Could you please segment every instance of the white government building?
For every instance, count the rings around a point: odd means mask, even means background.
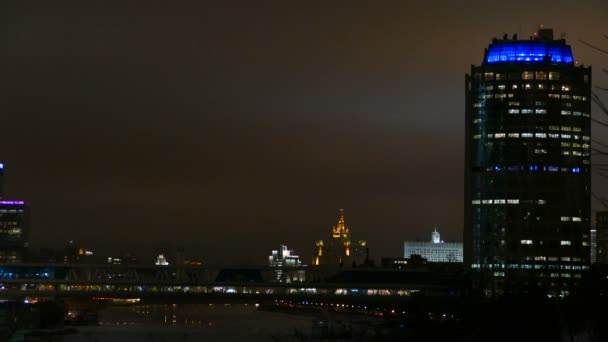
[[[445,242],[440,239],[440,235],[436,227],[432,234],[432,238],[430,242],[416,241],[404,241],[404,258],[409,258],[413,254],[417,254],[424,258],[429,262],[450,262],[463,263],[463,244],[456,242]]]

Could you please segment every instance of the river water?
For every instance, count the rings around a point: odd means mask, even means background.
[[[76,327],[78,333],[62,335],[62,341],[71,342],[102,342],[106,341],[119,342],[159,342],[212,341],[293,341],[298,332],[310,336],[314,319],[323,318],[321,314],[294,314],[258,310],[255,305],[233,304],[169,304],[167,305],[150,305],[110,306],[99,312],[99,326]]]

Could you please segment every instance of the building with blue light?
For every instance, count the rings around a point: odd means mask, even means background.
[[[0,201],[3,197],[3,180],[4,164],[0,162]]]
[[[19,263],[24,261],[29,244],[28,227],[28,211],[25,202],[21,201],[12,201],[2,200],[0,203],[0,263]]]
[[[29,215],[27,206],[24,201],[10,200],[2,200],[3,196],[3,178],[4,164],[0,162],[0,263],[19,263],[24,261],[29,244],[29,238],[28,219]]]
[[[480,66],[471,66],[471,73],[466,75],[465,180],[464,263],[471,272],[474,287],[489,295],[542,289],[553,295],[567,295],[575,291],[584,272],[590,267],[590,218],[591,68],[575,64],[570,46],[563,39],[554,40],[552,30],[540,29],[530,40],[494,39],[485,52],[484,60]]]

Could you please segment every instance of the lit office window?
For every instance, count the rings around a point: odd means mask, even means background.
[[[532,80],[534,77],[534,73],[529,71],[526,71],[522,72],[522,79],[525,80]]]
[[[521,240],[521,244],[524,245],[531,245],[533,244],[533,240]]]
[[[571,245],[571,241],[569,240],[562,240],[560,243],[560,245]]]

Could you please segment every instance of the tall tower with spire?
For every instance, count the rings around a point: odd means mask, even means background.
[[[343,266],[344,265],[361,264],[364,260],[367,244],[364,240],[357,241],[354,245],[351,241],[351,234],[349,226],[345,223],[344,210],[340,208],[339,212],[337,224],[332,227],[332,232],[330,244],[326,247],[321,239],[316,242],[313,257],[313,265],[330,264]]]

